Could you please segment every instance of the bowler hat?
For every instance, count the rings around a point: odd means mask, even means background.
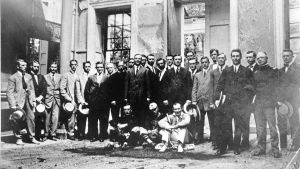
[[[80,104],[78,109],[80,113],[84,115],[88,115],[89,113],[89,106],[85,104]]]
[[[287,101],[284,101],[278,108],[277,110],[279,114],[284,116],[288,116],[290,117],[293,113],[293,108],[291,104]]]
[[[18,120],[22,118],[23,116],[24,118],[25,112],[23,109],[19,108],[18,108],[16,109],[12,112],[12,118],[16,120]]]
[[[63,105],[63,109],[66,113],[70,113],[70,114],[74,112],[75,108],[75,104],[74,106],[71,102],[65,102]]]

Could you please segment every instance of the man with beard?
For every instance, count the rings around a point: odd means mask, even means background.
[[[89,133],[91,138],[91,142],[95,142],[99,139],[100,142],[102,142],[106,139],[108,135],[107,131],[108,127],[109,111],[109,100],[110,102],[109,94],[108,77],[104,72],[105,68],[104,67],[104,63],[100,62],[96,62],[96,68],[97,72],[96,74],[89,77],[85,88],[84,96],[90,108],[89,116],[87,117],[91,120],[89,120],[89,127],[90,131]],[[100,135],[98,137],[98,121],[100,121],[100,125],[99,127],[100,131]]]
[[[170,69],[167,70],[165,74],[166,78],[163,85],[163,89],[164,93],[162,95],[164,96],[163,103],[165,105],[172,105],[176,102],[180,103],[183,106],[186,101],[191,100],[192,81],[190,72],[184,68],[181,67],[182,58],[180,55],[176,55],[175,57],[174,55],[174,66]]]
[[[48,138],[52,140],[56,141],[56,132],[58,125],[59,116],[60,112],[61,101],[60,94],[60,89],[61,75],[57,73],[58,65],[55,61],[50,64],[50,73],[44,75],[44,77],[46,85],[45,102],[46,111],[45,128],[45,138]]]
[[[124,85],[121,84],[124,84],[126,73],[123,61],[119,61],[118,63],[117,61],[117,72],[116,72],[110,77],[109,81],[111,101],[111,108],[112,120],[117,121],[118,121],[119,117],[120,108],[122,107],[124,99]]]
[[[279,152],[278,144],[279,142],[276,125],[276,117],[275,110],[277,95],[276,96],[277,78],[277,71],[272,68],[272,67],[268,65],[268,58],[266,52],[258,52],[257,57],[258,68],[254,73],[254,77],[256,89],[256,93],[254,102],[255,106],[255,111],[254,115],[256,124],[256,130],[258,143],[255,149],[250,153],[254,156],[262,155],[266,153],[266,142],[267,134],[266,127],[268,123],[270,133],[270,138],[271,142],[272,154],[275,158],[279,158],[281,155]]]
[[[153,101],[157,102],[158,92],[158,83],[159,77],[158,77],[160,70],[158,68],[154,67],[155,59],[154,55],[153,54],[149,54],[147,57],[147,61],[146,68],[148,69],[150,82],[150,88],[151,96],[153,97],[149,98]]]
[[[60,91],[62,98],[64,102],[69,102],[73,104],[75,108],[73,113],[71,115],[67,113],[61,114],[62,119],[62,124],[64,124],[66,128],[67,132],[67,135],[69,139],[73,140],[75,139],[74,135],[75,127],[75,112],[77,109],[78,105],[84,103],[83,97],[82,97],[80,89],[80,80],[76,72],[76,71],[78,64],[77,60],[71,60],[70,63],[70,71],[64,74],[61,79],[60,87]]]
[[[35,136],[35,120],[34,122],[35,116],[33,110],[36,106],[36,102],[32,76],[26,73],[27,63],[23,60],[18,58],[17,63],[17,72],[11,76],[10,77],[8,82],[7,91],[7,97],[9,105],[10,108],[12,112],[17,110],[18,109],[22,109],[25,111],[26,125],[26,126],[27,135],[31,143],[37,144],[39,142],[34,138]],[[18,134],[19,133],[18,128],[14,128],[14,133],[17,139],[16,144],[20,145],[25,143],[21,140],[23,139],[22,135]]]
[[[131,69],[127,71],[125,79],[124,94],[124,99],[125,103],[129,102],[132,107],[133,113],[136,117],[137,117],[139,122],[139,126],[144,126],[145,124],[145,111],[147,108],[147,104],[150,100],[151,96],[150,90],[150,81],[148,71],[146,68],[141,65],[141,61],[142,57],[139,53],[134,56],[135,63],[134,67]]]
[[[133,68],[134,64],[134,58],[130,58],[127,64],[127,68],[128,70],[132,68]]]
[[[225,113],[227,113],[233,117],[235,123],[234,140],[234,154],[238,155],[242,150],[241,143],[241,139],[247,138],[247,131],[249,131],[249,122],[247,122],[249,114],[249,106],[252,100],[252,93],[254,92],[254,88],[253,84],[254,80],[253,78],[253,74],[251,70],[241,65],[241,61],[242,55],[240,49],[235,49],[231,51],[231,55],[233,66],[230,67],[224,70],[223,71],[219,80],[218,83],[215,96],[216,101],[216,105],[218,105],[224,101],[224,102],[221,106],[220,110]],[[220,100],[220,95],[222,92],[224,99]],[[230,139],[225,139],[228,141]],[[223,143],[226,145],[228,143]]]
[[[77,114],[77,130],[76,137],[80,140],[84,139],[85,137],[86,124],[87,120],[87,115],[85,115],[81,113],[78,111]],[[89,61],[87,61],[83,63],[83,69],[84,71],[79,78],[80,79],[81,89],[81,93],[83,97],[84,102],[85,102],[84,93],[85,86],[89,76],[91,75],[90,72],[91,66],[91,62]]]
[[[31,74],[34,86],[36,101],[38,103],[42,103],[42,105],[44,101],[45,89],[45,81],[43,75],[39,74],[38,75],[40,65],[39,62],[34,60],[30,64],[30,74]],[[41,132],[41,131],[44,127],[45,120],[45,116],[40,114],[36,114],[35,117],[35,138],[40,141],[45,141],[46,139],[46,137],[42,139]]]

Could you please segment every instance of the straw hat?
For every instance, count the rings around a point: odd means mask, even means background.
[[[291,116],[293,113],[293,108],[291,104],[289,102],[285,101],[281,103],[283,104],[279,106],[277,110],[280,115],[287,116],[291,117]]]
[[[85,104],[80,104],[78,109],[80,113],[84,115],[88,115],[89,113],[89,106]]]
[[[63,110],[68,113],[73,113],[75,109],[75,105],[74,105],[70,102],[65,102],[63,105]]]
[[[23,116],[24,118],[25,111],[23,109],[17,108],[17,109],[13,111],[12,116],[13,119],[18,120],[22,118]]]
[[[36,105],[38,106],[35,107],[35,112],[39,114],[45,114],[45,109],[46,109],[44,104],[40,103]]]

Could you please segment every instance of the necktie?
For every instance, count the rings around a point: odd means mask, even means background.
[[[206,71],[204,71],[204,77],[206,77]]]
[[[285,72],[287,72],[289,67],[289,65],[284,65],[285,69]]]
[[[219,71],[220,69],[220,73],[222,73],[222,69],[223,69],[221,65]]]
[[[56,82],[54,80],[54,74],[51,74],[51,78],[52,82]]]
[[[140,67],[136,67],[136,70],[135,75],[137,75],[139,68]]]
[[[180,73],[179,72],[179,68],[177,66],[176,70],[176,74]]]
[[[234,67],[234,72],[237,73],[237,67]]]
[[[27,90],[27,85],[25,81],[25,73],[22,73],[22,81],[23,89],[26,90]]]

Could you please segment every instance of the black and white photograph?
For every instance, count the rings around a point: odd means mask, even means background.
[[[300,169],[300,0],[0,0],[1,66],[0,169],[132,169]]]

